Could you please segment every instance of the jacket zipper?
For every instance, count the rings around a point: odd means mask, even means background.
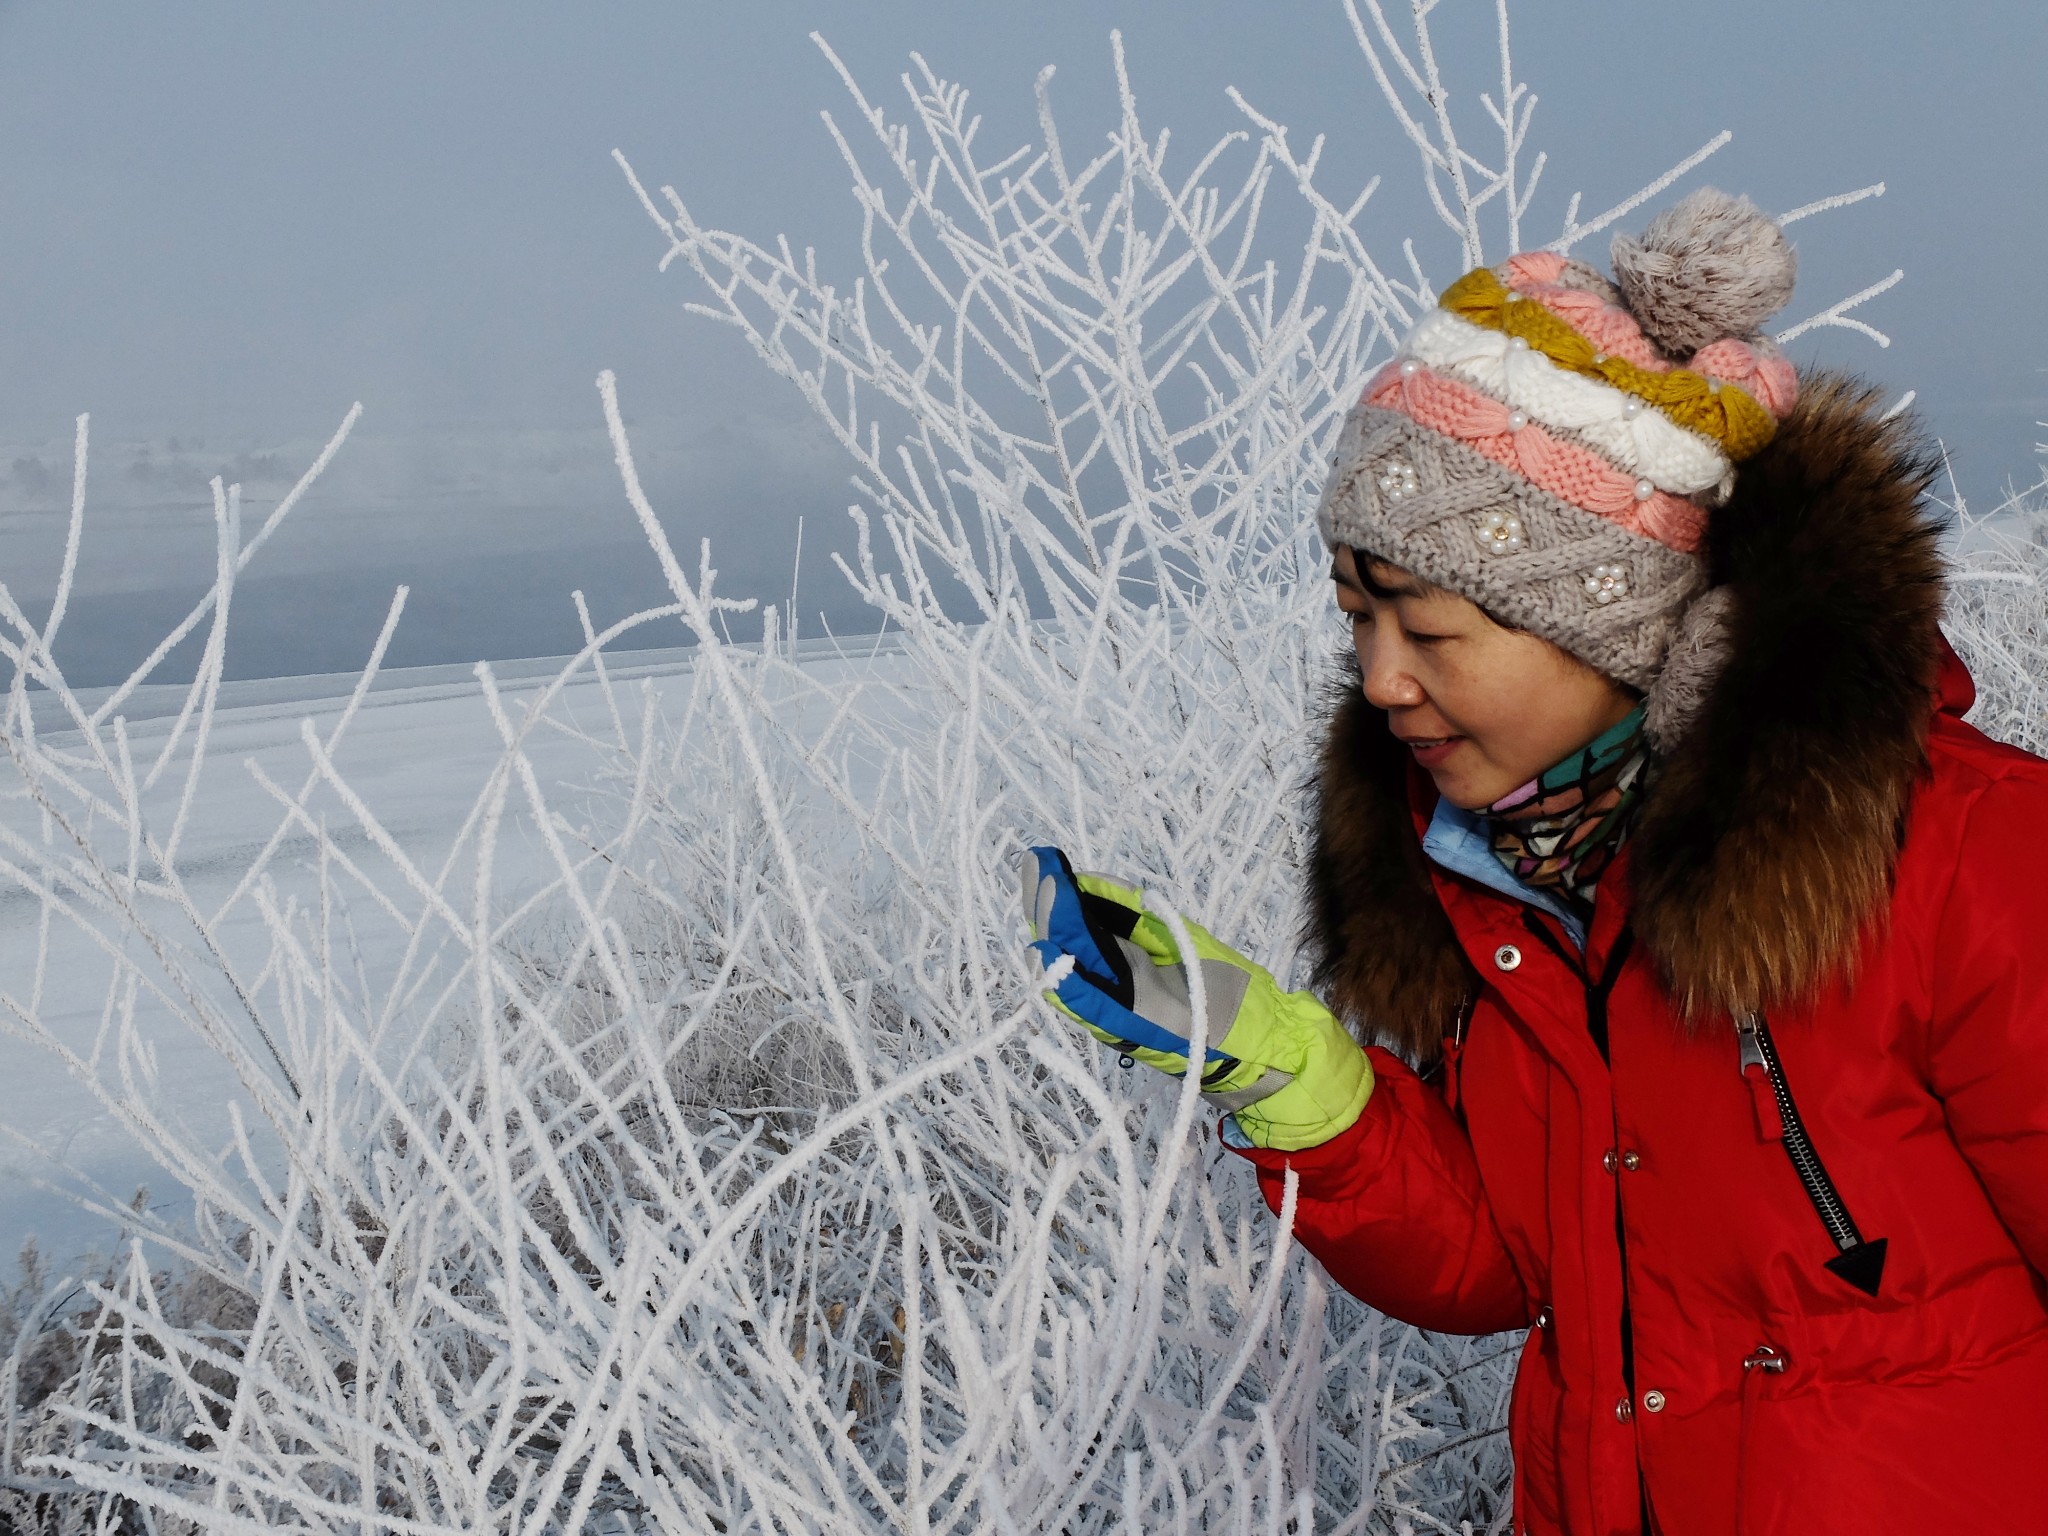
[[[1874,1298],[1885,1259],[1886,1239],[1865,1241],[1828,1173],[1798,1112],[1766,1019],[1753,1011],[1737,1021],[1740,1069],[1754,1089],[1768,1087],[1769,1103],[1758,1100],[1759,1131],[1768,1139],[1779,1139],[1807,1196],[1839,1253],[1825,1267]]]

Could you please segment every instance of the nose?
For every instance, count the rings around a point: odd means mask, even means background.
[[[1370,705],[1382,709],[1411,708],[1426,702],[1426,696],[1420,684],[1402,663],[1398,647],[1365,630],[1358,635],[1357,648],[1365,697]]]

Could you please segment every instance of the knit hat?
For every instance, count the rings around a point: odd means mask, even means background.
[[[1765,447],[1797,396],[1793,366],[1758,328],[1790,298],[1796,259],[1779,226],[1745,199],[1701,188],[1658,216],[1639,237],[1613,240],[1614,283],[1583,262],[1549,252],[1523,253],[1464,275],[1416,326],[1347,416],[1317,517],[1326,543],[1351,546],[1460,594],[1648,695],[1648,732],[1661,745],[1683,734],[1725,652],[1726,592],[1708,591],[1701,545],[1710,510],[1728,499],[1739,464]]]

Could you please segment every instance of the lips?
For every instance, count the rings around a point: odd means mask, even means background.
[[[1465,738],[1454,736],[1425,738],[1403,736],[1399,738],[1408,746],[1417,763],[1425,769],[1431,769],[1442,764]]]

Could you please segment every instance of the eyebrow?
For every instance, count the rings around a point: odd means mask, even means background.
[[[1359,566],[1360,577],[1356,580],[1347,577],[1333,558],[1330,576],[1334,583],[1351,591],[1384,601],[1399,598],[1427,598],[1432,592],[1407,573],[1395,582],[1384,582],[1373,576],[1361,562]]]

